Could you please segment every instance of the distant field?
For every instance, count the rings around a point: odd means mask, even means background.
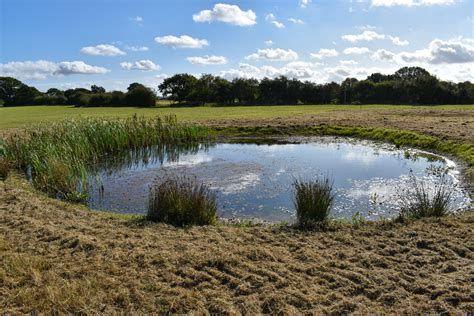
[[[0,128],[4,128],[23,127],[38,121],[53,121],[65,118],[71,118],[83,116],[108,116],[123,117],[135,114],[147,116],[164,115],[175,114],[180,120],[199,121],[217,121],[226,120],[265,119],[291,117],[304,117],[314,115],[322,112],[335,111],[355,111],[375,109],[380,110],[390,110],[395,109],[399,110],[422,109],[434,109],[438,110],[443,109],[457,110],[462,109],[470,110],[474,109],[473,105],[462,106],[458,105],[452,106],[403,106],[381,105],[296,105],[289,106],[246,106],[224,107],[191,107],[175,108],[167,107],[145,108],[122,107],[110,108],[105,107],[89,108],[76,108],[72,106],[34,106],[12,107],[0,107]]]

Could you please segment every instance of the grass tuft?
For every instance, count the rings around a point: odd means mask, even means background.
[[[295,180],[293,184],[294,190],[294,204],[297,214],[297,225],[303,228],[308,228],[326,222],[328,218],[329,213],[334,201],[333,184],[327,177],[323,179],[318,179],[311,181]]]
[[[176,226],[203,225],[211,225],[216,223],[217,219],[216,215],[217,209],[216,195],[205,185],[196,181],[196,179],[185,177],[178,177],[176,178],[169,178],[162,182],[154,184],[151,188],[148,207],[147,219],[151,221],[167,223]]]
[[[450,210],[452,202],[452,191],[446,180],[444,173],[433,187],[422,181],[417,180],[416,176],[410,175],[411,186],[400,195],[400,219],[419,219],[425,217],[440,217],[446,215]]]

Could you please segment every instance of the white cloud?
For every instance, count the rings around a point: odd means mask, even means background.
[[[356,61],[352,60],[341,60],[338,62],[342,65],[347,66],[354,66],[360,64]]]
[[[411,63],[447,64],[466,63],[474,62],[474,45],[471,39],[454,39],[446,41],[436,39],[431,41],[428,48],[411,52],[403,52],[397,55],[400,62]]]
[[[156,37],[155,40],[158,43],[166,46],[170,46],[174,48],[201,48],[204,46],[208,46],[209,44],[207,40],[203,39],[201,39],[193,38],[187,35],[183,35],[179,37],[168,35],[166,36],[160,37]]]
[[[151,71],[155,71],[160,69],[160,66],[156,64],[150,60],[139,60],[141,61],[133,62],[123,62],[119,65],[123,68],[121,69],[130,70],[134,70]]]
[[[130,51],[137,52],[144,52],[149,50],[149,48],[145,46],[126,46],[125,49]]]
[[[144,21],[142,17],[138,16],[134,17],[130,19],[135,22],[140,23]]]
[[[239,64],[239,68],[220,72],[220,76],[221,76],[227,79],[240,78],[252,78],[261,79],[265,77],[272,78],[280,76],[285,76],[291,78],[295,78],[307,80],[319,80],[322,78],[320,74],[317,70],[317,67],[321,64],[297,61],[288,63],[284,66],[279,68],[266,65],[259,67],[252,65],[243,63]]]
[[[0,64],[0,74],[3,76],[9,76],[17,78],[21,80],[26,79],[46,79],[47,77],[54,76],[81,74],[104,74],[110,71],[102,67],[89,65],[81,61],[65,61],[57,63],[44,60],[39,60],[37,61],[11,62],[3,64]]]
[[[311,3],[311,0],[300,0],[299,3],[300,7],[305,8]]]
[[[267,46],[271,46],[275,43],[271,40],[268,40],[264,42]]]
[[[381,7],[404,6],[409,6],[407,7],[426,5],[450,5],[460,1],[456,0],[372,0],[372,6],[377,7]]]
[[[339,55],[339,53],[334,49],[320,49],[318,53],[312,53],[310,54],[312,58],[321,59],[328,57],[334,57]]]
[[[395,59],[396,55],[396,54],[393,53],[384,49],[378,49],[371,57],[372,59],[376,61],[392,61]]]
[[[272,25],[273,24],[278,28],[285,28],[285,25],[283,23],[276,21],[271,21]]]
[[[263,59],[273,61],[293,61],[297,59],[298,59],[298,54],[292,50],[290,49],[287,50],[279,48],[274,49],[270,48],[266,49],[258,49],[257,52],[245,57],[245,59],[250,60],[258,60]]]
[[[195,22],[207,22],[218,21],[239,26],[250,26],[256,24],[256,14],[251,10],[246,11],[242,11],[237,5],[232,5],[219,3],[214,6],[212,10],[205,10],[201,11],[197,14],[192,15]]]
[[[354,54],[359,55],[368,53],[371,51],[366,47],[352,47],[344,49],[343,53],[347,55],[352,54]]]
[[[404,46],[409,45],[409,41],[405,40],[402,40],[398,37],[391,36],[388,38],[390,38],[393,44],[400,46]]]
[[[306,23],[302,20],[300,19],[290,18],[287,20],[295,24],[304,24]]]
[[[365,30],[367,31],[364,31],[360,34],[355,34],[343,35],[341,38],[344,40],[354,43],[360,41],[371,41],[379,39],[385,39],[385,35],[381,34],[378,34],[377,32],[369,30]]]
[[[125,55],[127,54],[118,48],[112,45],[106,44],[100,44],[95,46],[90,46],[81,48],[80,52],[84,54],[91,55],[110,56],[114,56]]]
[[[225,64],[227,63],[227,59],[223,56],[213,56],[215,55],[210,56],[206,55],[207,56],[199,57],[189,57],[188,56],[187,61],[192,64],[205,65],[220,65]]]
[[[272,13],[270,13],[265,16],[265,20],[273,24],[278,28],[285,28],[285,25],[277,20],[274,14]]]

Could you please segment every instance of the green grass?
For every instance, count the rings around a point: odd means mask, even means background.
[[[119,117],[128,117],[135,114],[141,116],[149,117],[161,115],[175,115],[179,120],[196,121],[215,120],[238,119],[258,119],[293,116],[302,116],[316,114],[321,112],[366,109],[387,109],[432,108],[434,107],[408,106],[376,105],[364,105],[360,106],[350,105],[295,105],[291,106],[245,106],[223,107],[195,107],[175,108],[164,106],[159,106],[155,108],[136,108],[130,107],[110,108],[106,107],[86,108],[76,108],[72,106],[34,106],[12,107],[0,107],[0,129],[5,128],[24,127],[40,121],[49,122],[67,118],[90,117],[102,117],[106,116]],[[436,106],[436,109],[472,109],[474,106]]]
[[[90,118],[62,120],[55,123],[42,123],[26,129],[24,133],[8,137],[1,146],[0,160],[4,160],[17,169],[22,171],[31,178],[33,184],[36,188],[53,196],[77,202],[87,198],[86,190],[91,178],[94,174],[94,167],[105,155],[116,155],[126,152],[132,160],[139,153],[146,149],[172,154],[174,149],[178,147],[190,148],[192,144],[208,140],[211,132],[206,128],[184,123],[178,123],[175,117],[171,116],[150,118],[133,116],[125,119]]]

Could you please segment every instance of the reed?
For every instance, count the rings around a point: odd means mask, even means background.
[[[16,168],[25,172],[36,188],[56,197],[65,198],[87,192],[87,187],[95,165],[105,157],[122,153],[128,150],[137,151],[156,146],[169,147],[207,141],[211,138],[208,129],[186,123],[178,122],[175,116],[149,118],[134,116],[124,119],[95,118],[68,119],[54,123],[41,123],[5,140],[3,158]]]

